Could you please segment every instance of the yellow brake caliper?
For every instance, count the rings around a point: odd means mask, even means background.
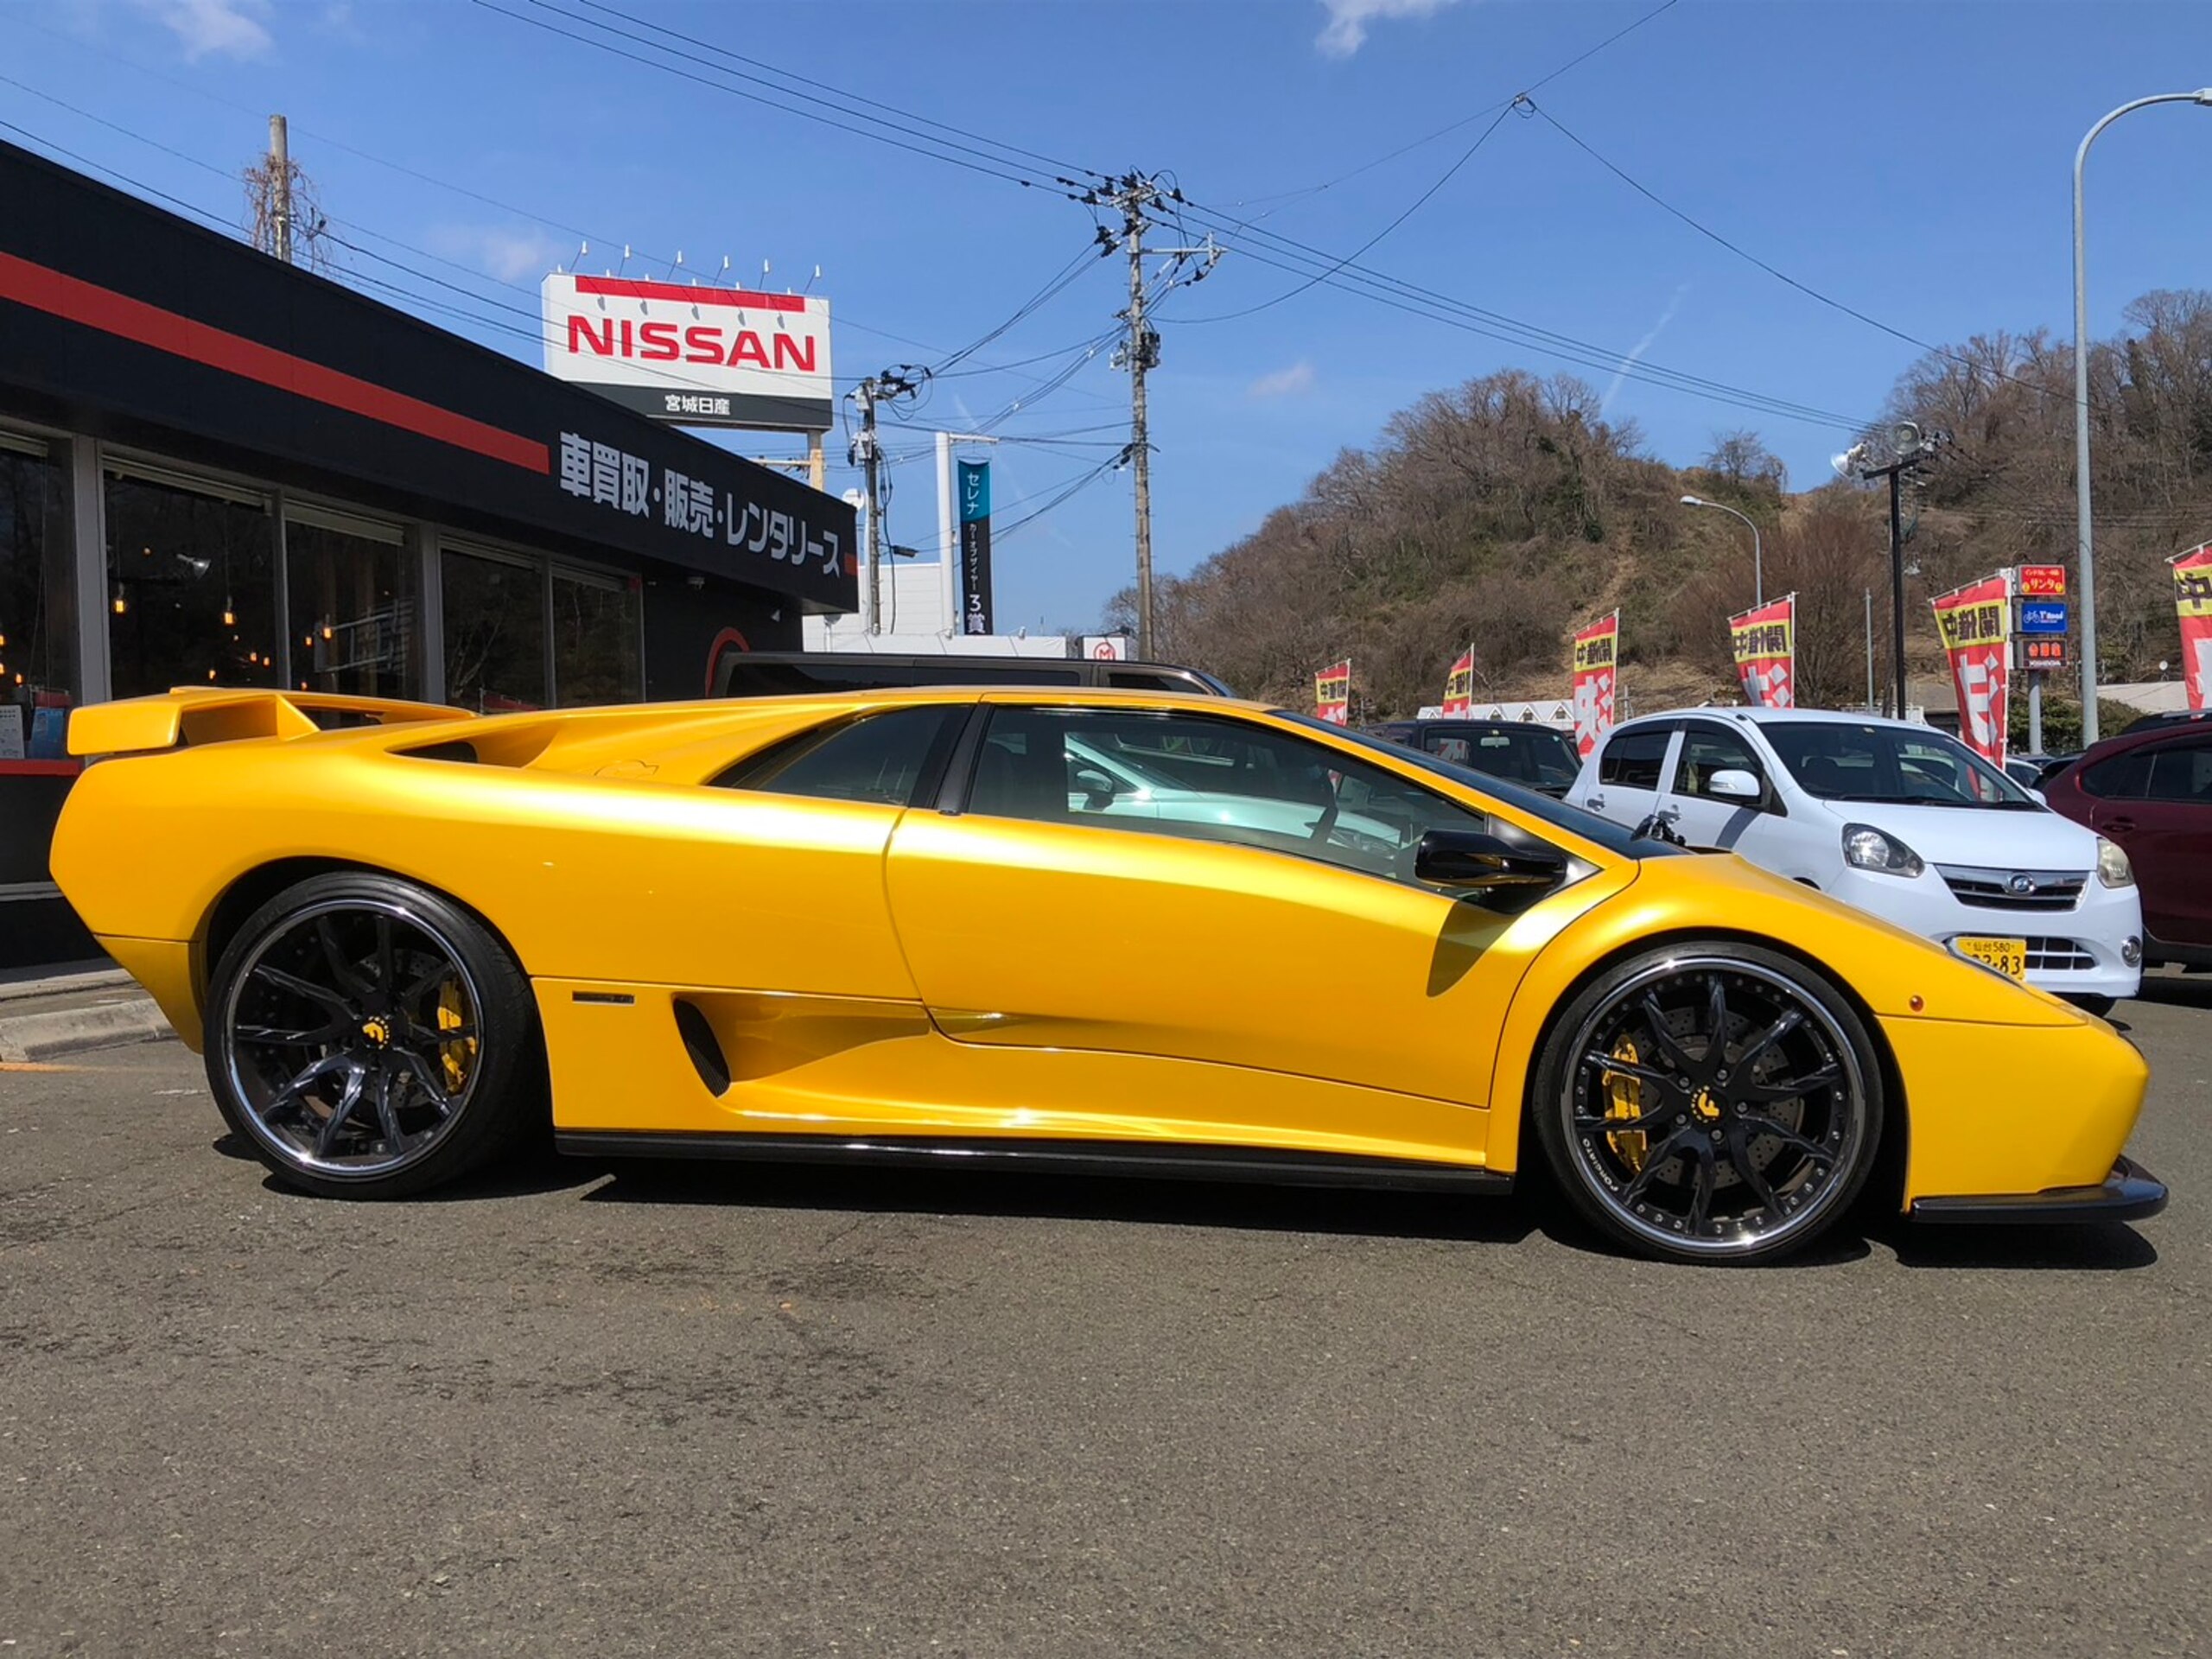
[[[1633,1121],[1643,1111],[1643,1083],[1631,1074],[1608,1071],[1604,1073],[1604,1085],[1609,1099],[1608,1118]],[[1633,1173],[1641,1173],[1648,1148],[1648,1135],[1643,1130],[1625,1130],[1608,1135],[1608,1143]],[[1624,1034],[1611,1051],[1611,1058],[1630,1064],[1640,1063],[1640,1054],[1632,1039]]]
[[[439,1052],[448,1094],[459,1094],[472,1070],[478,1048],[478,1038],[473,1034],[440,1044]],[[438,1027],[442,1032],[457,1031],[467,1026],[459,980],[448,979],[440,988],[437,1009]]]

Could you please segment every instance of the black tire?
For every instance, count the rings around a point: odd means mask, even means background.
[[[543,1045],[528,981],[504,945],[481,922],[450,901],[397,877],[339,872],[308,879],[276,895],[250,916],[224,950],[213,976],[205,1018],[205,1057],[209,1084],[226,1122],[284,1183],[321,1196],[365,1198],[400,1198],[444,1184],[508,1151],[544,1116]]]
[[[1885,1115],[1882,1071],[1874,1043],[1847,999],[1821,971],[1779,953],[1731,940],[1692,940],[1643,952],[1604,973],[1561,1010],[1542,1051],[1529,1107],[1550,1171],[1578,1212],[1611,1239],[1656,1259],[1718,1264],[1767,1262],[1807,1246],[1847,1211],[1877,1163]]]

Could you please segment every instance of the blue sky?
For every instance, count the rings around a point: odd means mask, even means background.
[[[230,178],[264,143],[266,112],[282,109],[340,233],[413,270],[340,250],[349,279],[411,291],[394,302],[533,360],[536,279],[590,236],[588,267],[658,276],[680,248],[688,265],[815,286],[833,298],[838,377],[947,355],[1004,321],[1092,238],[1090,212],[1059,194],[977,175],[556,38],[467,0],[0,0],[0,120],[235,224],[241,192]],[[1535,91],[1541,110],[1651,190],[1778,269],[1916,339],[1945,343],[1987,328],[2070,330],[2069,186],[2073,150],[2089,122],[2126,99],[2212,83],[2212,5],[2126,0],[1684,0]],[[1157,562],[1180,573],[1234,540],[1421,393],[1507,365],[1580,373],[1670,462],[1694,462],[1719,429],[1753,427],[1808,486],[1849,435],[1613,375],[1624,356],[1842,416],[1872,415],[1916,347],[1797,293],[1639,197],[1541,118],[1510,115],[1432,196],[1360,261],[1394,277],[1599,348],[1580,365],[1318,286],[1246,316],[1216,321],[1298,286],[1242,235],[1207,282],[1163,303],[1164,361],[1153,379]],[[702,4],[613,0],[653,22],[855,93],[1102,171],[1170,169],[1193,203],[1339,257],[1360,247],[1458,162],[1491,118],[1414,143],[1529,86],[1653,9],[1659,0],[868,0]],[[919,456],[933,428],[981,420],[1067,368],[1066,382],[1006,419],[995,459],[1001,524],[1086,473],[1126,431],[1127,378],[1077,351],[1125,301],[1126,266],[1105,259],[963,365],[1029,364],[944,378],[891,450]],[[2212,111],[2184,105],[2133,115],[2099,140],[2089,186],[2092,326],[2109,331],[2126,299],[2152,288],[2211,285]],[[1129,482],[1110,473],[1005,542],[997,560],[1001,626],[1084,627],[1132,574]],[[932,544],[934,478],[923,457],[896,468],[895,540]],[[551,20],[535,0],[493,3]]]

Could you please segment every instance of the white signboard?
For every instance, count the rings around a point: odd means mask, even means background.
[[[0,760],[22,760],[25,758],[22,709],[14,704],[0,705]]]
[[[835,423],[828,299],[578,274],[554,274],[542,283],[545,369],[558,378],[589,387],[635,411],[673,424],[826,432]]]
[[[1082,653],[1084,658],[1096,660],[1127,660],[1129,654],[1129,639],[1126,634],[1109,634],[1082,637]]]

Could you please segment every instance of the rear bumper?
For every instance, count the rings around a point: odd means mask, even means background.
[[[1907,1213],[1916,1221],[1946,1224],[2001,1224],[2102,1223],[2140,1220],[2157,1215],[2166,1207],[2169,1189],[2139,1166],[2122,1156],[2102,1185],[2056,1188],[2033,1193],[1923,1198],[1912,1201]]]

